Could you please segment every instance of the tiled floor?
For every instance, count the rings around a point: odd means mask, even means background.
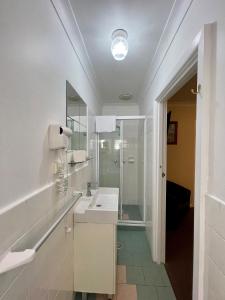
[[[136,285],[137,291],[137,300],[176,300],[171,285],[164,267],[164,265],[158,265],[152,262],[151,254],[146,237],[145,230],[134,230],[121,227],[118,230],[118,240],[121,244],[121,248],[118,252],[118,265],[126,265],[126,273],[127,283]]]
[[[158,265],[152,262],[151,254],[150,251],[144,230],[137,229],[137,230],[122,227],[118,229],[118,242],[120,242],[122,246],[120,250],[118,250],[118,255],[117,294],[113,300],[176,300],[167,275],[164,265]],[[101,296],[89,295],[88,300],[92,300],[94,299],[99,300],[108,299]],[[76,299],[81,299],[79,294]]]

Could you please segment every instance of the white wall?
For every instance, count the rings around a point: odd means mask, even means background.
[[[225,73],[225,2],[221,0],[212,1],[210,0],[198,0],[177,2],[175,9],[175,17],[173,14],[161,40],[150,69],[146,87],[143,91],[144,99],[142,111],[148,111],[150,116],[154,117],[154,101],[173,76],[176,64],[181,58],[187,48],[190,47],[192,42],[205,23],[217,22],[216,35],[215,48],[215,69],[214,86],[211,109],[210,138],[209,173],[209,177],[208,192],[213,195],[212,201],[219,201],[221,206],[225,206],[225,187],[224,183],[225,163],[224,157],[225,143],[224,135],[225,119],[225,100],[224,102],[225,89],[224,81]],[[205,279],[212,283],[218,281],[216,288],[211,284],[207,285],[207,292],[204,299],[223,299],[225,291],[225,274],[221,264],[218,263],[218,257],[216,258],[214,253],[209,254],[207,249],[205,266],[208,271]],[[217,219],[217,214],[212,215],[210,211],[206,218],[206,223],[211,218]],[[212,232],[207,231],[207,240],[212,240],[213,236]],[[218,238],[224,246],[224,241],[221,234]],[[219,252],[220,259],[224,259],[224,253]],[[206,196],[206,205],[208,205],[208,199]],[[220,223],[219,225],[220,229],[224,224]],[[211,272],[212,265],[215,270]],[[225,213],[223,209],[221,213]]]
[[[139,105],[135,103],[111,103],[107,104],[104,104],[102,108],[102,115],[106,115],[127,116],[138,115],[140,114]]]
[[[49,124],[55,122],[65,125],[66,119],[66,79],[70,82],[89,107],[89,148],[91,155],[95,156],[95,140],[93,115],[100,113],[100,98],[96,89],[92,75],[81,47],[79,48],[80,38],[76,29],[72,15],[66,6],[67,2],[58,0],[54,2],[56,6],[55,9],[51,1],[41,0],[37,1],[33,0],[13,1],[3,0],[0,4],[0,18],[1,22],[0,31],[1,44],[0,59],[0,125],[2,129],[0,135],[0,168],[1,186],[0,209],[0,255],[10,247],[24,234],[27,240],[32,239],[30,230],[37,230],[71,198],[71,191],[64,197],[59,197],[55,191],[55,177],[52,173],[52,164],[56,157],[54,151],[49,151],[47,134]],[[24,269],[20,268],[5,275],[0,275],[0,299],[24,299],[28,288],[35,284],[36,276],[40,277],[46,288],[41,290],[37,286],[27,299],[45,299],[51,296],[49,282],[42,263],[35,262],[28,270],[24,278]],[[69,179],[70,185],[79,190],[85,187],[86,183],[91,177],[95,179],[94,159],[87,168],[75,172],[74,168],[70,168],[71,175]],[[45,249],[41,262],[45,262],[49,269],[54,267],[51,263],[47,264],[50,253]],[[70,254],[66,252],[69,248],[63,250],[61,246],[56,243],[54,247],[59,249],[63,259],[67,255],[72,259]],[[53,272],[52,280],[59,277],[60,268]],[[59,290],[55,295],[59,300],[65,297]],[[51,262],[59,266],[62,262],[56,260]],[[29,284],[25,281],[28,276],[30,280]],[[55,11],[57,6],[59,16]],[[68,30],[67,35],[64,29]],[[58,18],[62,15],[62,20]]]
[[[1,104],[0,117],[1,127],[8,130],[1,130],[1,162],[0,175],[2,179],[0,208],[15,201],[38,188],[52,181],[51,163],[54,158],[54,154],[48,150],[47,132],[50,122],[57,122],[65,124],[66,100],[65,96],[66,90],[66,78],[72,84],[92,110],[98,109],[98,98],[95,94],[79,61],[67,37],[50,1],[2,1],[0,13],[1,25],[0,29],[1,41],[1,51],[0,90]]]

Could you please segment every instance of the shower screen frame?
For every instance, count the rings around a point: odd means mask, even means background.
[[[116,121],[120,121],[120,140],[124,141],[123,140],[123,122],[127,120],[143,120],[144,122],[144,139],[143,143],[144,153],[143,176],[144,180],[143,185],[143,220],[139,221],[140,220],[124,220],[120,218],[119,217],[118,223],[119,225],[134,226],[145,226],[146,222],[146,154],[147,150],[146,145],[146,116],[145,116],[139,115],[141,116],[118,116],[116,117]],[[123,156],[124,150],[123,152],[123,147],[120,147],[120,195],[119,212],[119,216],[123,215],[122,214],[123,204],[123,189],[124,185],[123,180],[124,171]],[[99,151],[99,134],[98,132],[97,137],[98,141],[97,142],[97,173],[98,185],[99,183],[99,160],[100,156]]]

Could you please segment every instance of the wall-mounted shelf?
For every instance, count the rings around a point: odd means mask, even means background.
[[[56,219],[54,219],[54,223],[50,225],[43,235],[40,238],[32,248],[21,251],[12,250],[7,253],[1,257],[0,262],[0,275],[17,268],[21,266],[25,265],[33,261],[37,252],[49,237],[54,231],[58,225],[70,210],[75,204],[82,195],[81,193],[76,193],[75,191],[74,195],[69,203],[66,207],[63,207],[61,211],[60,210],[59,215],[56,215]]]
[[[75,166],[80,164],[85,163],[95,158],[93,157],[94,158],[89,158],[84,161],[80,162],[69,162],[68,164],[72,166]]]

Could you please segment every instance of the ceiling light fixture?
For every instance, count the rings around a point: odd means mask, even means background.
[[[120,100],[131,100],[133,96],[131,93],[122,93],[124,94],[120,94],[119,97]]]
[[[119,61],[124,60],[128,52],[128,42],[127,40],[128,36],[127,31],[126,31],[122,29],[115,29],[117,30],[113,31],[112,36],[111,51],[113,56],[115,60]]]

